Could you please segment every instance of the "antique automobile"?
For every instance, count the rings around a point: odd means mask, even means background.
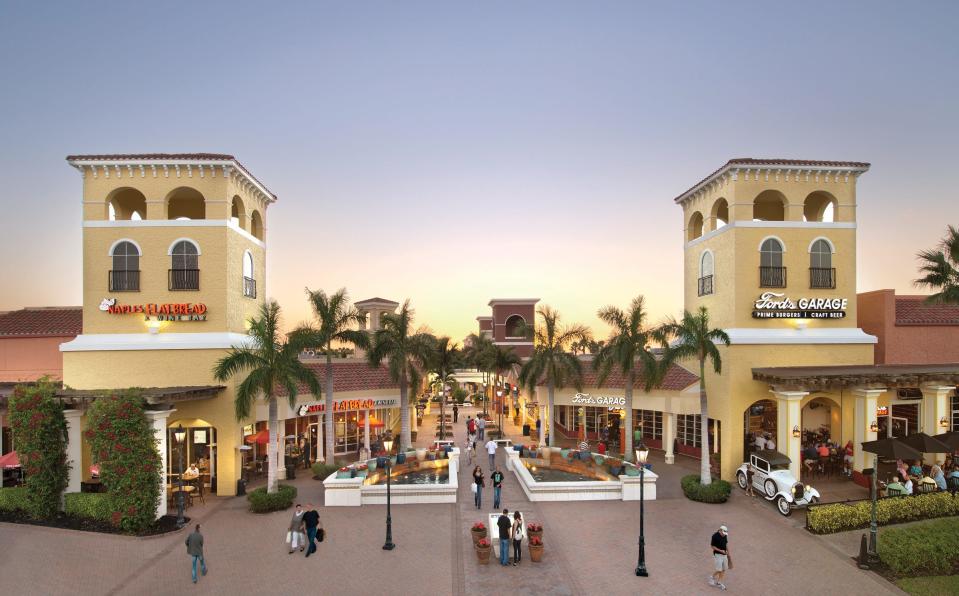
[[[793,510],[820,501],[820,493],[810,486],[802,484],[789,469],[790,457],[773,450],[759,450],[750,454],[750,461],[753,471],[753,488],[768,500],[775,502],[778,511],[785,516],[789,516]],[[737,471],[736,475],[739,486],[745,490],[747,486],[747,463],[744,463]]]

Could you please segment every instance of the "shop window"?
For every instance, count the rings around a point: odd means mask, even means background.
[[[951,397],[951,412],[952,410],[950,431],[955,431],[959,430],[959,396],[955,395]]]
[[[139,264],[140,252],[137,246],[129,241],[121,241],[116,244],[111,251],[112,267],[108,275],[109,290],[113,292],[134,291],[140,291],[140,275]]]
[[[681,444],[697,448],[701,448],[701,427],[699,415],[677,415],[677,441]]]
[[[634,410],[633,425],[635,430],[641,430],[642,434],[644,440],[662,440],[663,436],[662,426],[663,422],[663,413],[659,411],[643,410]]]
[[[199,290],[199,272],[198,263],[199,249],[197,245],[189,240],[178,240],[170,249],[171,267],[169,271],[169,290]]]

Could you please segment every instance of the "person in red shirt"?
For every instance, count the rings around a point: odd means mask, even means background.
[[[605,455],[606,453],[606,446],[604,442],[600,442],[597,447],[597,452],[601,455]]]

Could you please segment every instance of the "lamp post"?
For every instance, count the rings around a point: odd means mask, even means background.
[[[503,399],[504,393],[501,389],[496,391],[496,393],[498,400],[497,408],[499,409],[499,437],[502,438],[503,436],[503,409],[504,401]]]
[[[635,572],[636,576],[648,577],[648,572],[646,568],[645,555],[644,520],[644,479],[645,465],[648,455],[648,449],[642,444],[636,451],[637,462],[640,467],[640,476],[641,480],[640,495],[640,524],[639,545],[638,562]]]
[[[382,550],[392,550],[396,547],[392,540],[391,511],[391,484],[390,480],[391,472],[391,461],[390,454],[394,441],[392,436],[389,434],[383,442],[386,453],[387,494],[387,507],[386,530],[386,541]]]
[[[185,524],[184,514],[183,489],[183,459],[184,441],[186,432],[181,423],[174,431],[174,437],[178,445],[179,461],[178,491],[177,494],[177,508],[178,510],[176,524],[176,528],[182,528]]]

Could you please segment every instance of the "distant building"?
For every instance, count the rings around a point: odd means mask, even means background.
[[[857,294],[858,314],[858,325],[867,333],[876,337],[879,341],[875,346],[875,364],[944,364],[959,363],[959,305],[931,304],[925,303],[927,296],[909,295],[897,295],[892,288]]]

